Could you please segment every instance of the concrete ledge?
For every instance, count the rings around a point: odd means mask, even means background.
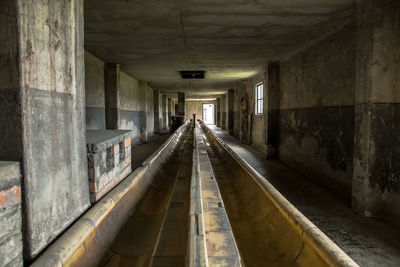
[[[152,180],[162,164],[172,153],[177,144],[182,141],[182,136],[188,128],[188,123],[185,123],[149,158],[143,166],[137,169],[91,208],[75,223],[52,245],[44,251],[44,253],[31,265],[36,267],[51,266],[97,266],[119,231],[129,217],[129,212],[140,200],[150,184]]]
[[[291,242],[295,240],[301,240],[303,245],[301,249],[298,253],[295,259],[300,265],[309,266],[321,266],[321,264],[327,266],[358,266],[354,261],[331,240],[317,227],[310,221],[299,211],[278,191],[261,175],[246,162],[228,146],[206,126],[202,122],[202,127],[213,143],[220,149],[225,150],[245,171],[259,189],[265,194],[265,198],[271,202],[267,204],[272,206],[277,212],[273,220],[281,220],[281,225],[282,229],[276,229],[276,233],[270,233],[277,235],[284,230],[285,226],[289,227],[286,232],[293,232],[296,234],[291,236],[290,240],[283,240],[279,245],[284,247],[285,245],[289,247]]]
[[[87,136],[86,138],[88,153],[94,153],[105,150],[106,149],[112,146],[113,144],[122,142],[123,141],[128,137],[132,137],[132,131],[128,130],[87,130]]]

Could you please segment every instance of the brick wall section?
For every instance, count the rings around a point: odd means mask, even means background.
[[[22,243],[21,220],[21,179],[19,163],[15,162],[0,162],[0,242],[0,266],[23,266],[22,255]]]
[[[132,171],[131,164],[132,159],[131,154],[131,144],[132,140],[130,135],[112,139],[108,141],[106,145],[96,146],[92,146],[88,144],[88,155],[88,165],[89,179],[90,199],[92,204],[96,202],[114,187]]]

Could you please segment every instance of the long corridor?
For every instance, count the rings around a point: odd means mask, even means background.
[[[297,266],[302,267],[339,266],[399,267],[400,260],[400,0],[33,0],[1,0],[0,8],[0,267],[107,266],[209,267],[230,266]]]
[[[139,202],[128,211],[129,217],[115,236],[111,237],[112,243],[101,259],[91,259],[92,262],[99,262],[99,266],[181,266],[192,263],[196,266],[296,266],[300,265],[321,266],[341,265],[346,266],[358,266],[354,261],[348,256],[294,207],[271,185],[240,158],[234,156],[207,126],[201,122],[192,121],[179,128],[181,137],[174,147],[167,148],[172,151],[153,172],[142,185],[145,191]]]

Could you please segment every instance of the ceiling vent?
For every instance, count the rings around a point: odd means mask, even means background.
[[[205,71],[180,71],[180,76],[181,74],[182,79],[204,79],[205,77]]]

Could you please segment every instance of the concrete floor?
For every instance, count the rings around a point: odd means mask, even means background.
[[[143,161],[144,161],[154,152],[169,138],[170,134],[166,133],[162,133],[164,134],[155,134],[154,136],[150,137],[147,143],[137,145],[132,147],[132,171],[133,171],[141,165]]]
[[[355,213],[351,208],[348,200],[316,184],[299,173],[278,161],[274,160],[265,160],[262,154],[250,146],[241,145],[238,140],[219,128],[209,125],[209,128],[241,157],[246,161],[272,184],[295,206],[351,257],[361,266],[400,266],[400,230],[384,222],[371,218],[366,218]]]

